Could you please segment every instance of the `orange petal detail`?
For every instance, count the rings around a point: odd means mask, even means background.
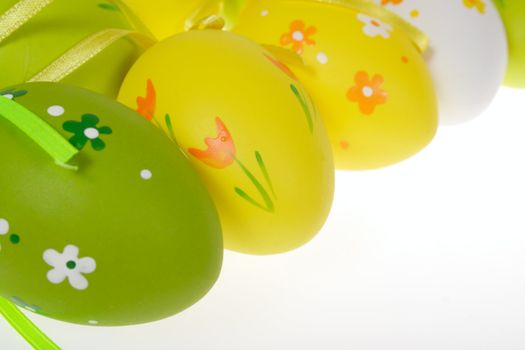
[[[264,54],[265,57],[271,62],[279,69],[282,71],[292,79],[295,81],[298,81],[298,79],[295,74],[291,71],[289,67],[280,61],[267,54]]]
[[[216,124],[218,135],[214,138],[209,137],[205,139],[205,144],[209,147],[205,150],[201,150],[193,148],[188,149],[189,153],[211,167],[219,169],[225,168],[233,163],[235,159],[236,149],[231,135],[221,119],[217,116],[216,120]]]
[[[373,113],[377,105],[384,104],[387,99],[387,93],[381,88],[384,81],[383,77],[380,75],[374,75],[370,81],[368,73],[361,71],[356,74],[354,78],[356,85],[348,90],[347,97],[350,101],[358,103],[361,113],[368,115]]]
[[[280,42],[282,46],[286,46],[291,45],[292,50],[299,54],[302,54],[304,50],[304,45],[314,46],[316,42],[310,38],[317,32],[316,28],[312,26],[306,28],[304,22],[300,20],[296,20],[291,23],[289,27],[289,31],[281,36]]]
[[[149,121],[153,119],[155,115],[156,103],[156,92],[153,84],[150,78],[147,82],[146,97],[137,97],[136,101],[137,103],[137,112]]]

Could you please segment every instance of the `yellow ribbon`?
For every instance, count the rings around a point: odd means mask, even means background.
[[[105,49],[120,39],[127,36],[134,36],[137,42],[142,41],[144,45],[149,45],[149,39],[141,35],[129,30],[117,29],[107,29],[96,33],[83,40],[54,61],[48,66],[29,80],[29,82],[42,81],[53,82],[57,82],[63,79],[97,55]]]
[[[191,30],[196,30],[209,29],[222,30],[225,26],[225,21],[223,17],[216,15],[212,15],[202,19],[198,22],[194,23],[191,28],[188,29]]]
[[[224,25],[224,19],[220,18],[223,4],[223,0],[201,0],[200,3],[188,17],[185,22],[184,26],[186,30],[203,29],[221,29]]]
[[[29,20],[55,0],[20,0],[0,17],[0,43],[25,24]]]
[[[55,82],[60,81],[97,55],[105,49],[120,39],[127,36],[132,37],[139,46],[146,48],[154,44],[154,40],[146,35],[143,35],[131,30],[117,29],[107,29],[96,33],[86,38],[70,49],[44,69],[29,80],[30,82],[39,81],[46,81]],[[55,0],[20,0],[0,17],[0,43],[7,38]],[[142,28],[143,26],[122,2],[116,1],[124,14],[135,26]]]

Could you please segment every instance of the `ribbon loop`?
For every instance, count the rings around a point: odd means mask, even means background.
[[[195,30],[210,29],[221,30],[223,29],[225,25],[225,20],[220,16],[216,15],[212,15],[202,19],[198,22],[193,25],[189,30]]]
[[[208,28],[211,29],[215,29],[219,26],[217,21],[223,21],[222,25],[220,29],[224,26],[224,21],[220,19],[223,0],[201,0],[200,3],[187,18],[184,24],[184,30],[204,29],[209,27],[202,26],[208,22],[216,25]]]
[[[120,39],[126,36],[132,36],[138,45],[146,48],[152,45],[154,41],[146,35],[142,35],[133,30],[117,29],[107,29],[96,33],[86,38],[70,49],[44,69],[29,80],[30,82],[35,81],[46,81],[55,82],[60,81],[111,45]],[[21,0],[0,16],[0,43],[7,38],[44,9],[55,0]],[[143,27],[125,5],[118,1],[119,8],[122,8],[124,15],[136,26]]]
[[[106,29],[89,36],[67,51],[48,66],[31,78],[30,82],[40,81],[57,82],[69,75],[107,48],[120,39],[127,36],[135,36],[139,43],[142,39],[143,46],[149,46],[153,41],[131,30],[117,29]]]

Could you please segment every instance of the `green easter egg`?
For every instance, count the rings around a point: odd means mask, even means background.
[[[19,9],[15,16],[28,19],[21,27],[11,33],[2,41],[2,31],[8,30],[11,25],[0,21],[0,43],[0,88],[32,81],[55,81],[42,74],[53,65],[54,76],[58,76],[62,82],[86,88],[109,96],[115,97],[125,75],[133,63],[142,53],[148,45],[148,39],[132,35],[122,34],[123,31],[137,32],[139,25],[120,2],[111,0],[55,0],[32,15]],[[2,0],[0,4],[0,16],[10,12],[20,0]],[[75,70],[70,70],[71,61],[86,62]],[[71,50],[75,50],[75,54],[65,57]],[[35,4],[42,3],[42,0],[35,0]]]
[[[173,142],[158,129],[129,109],[108,98],[80,88],[54,83],[28,83],[0,92],[0,104],[0,245],[0,296],[28,309],[49,317],[73,323],[109,326],[143,323],[168,317],[188,307],[205,295],[217,279],[221,267],[223,250],[220,225],[214,205],[206,189],[182,152],[173,152]],[[48,133],[44,135],[22,119],[22,114],[9,116],[7,105],[31,111],[35,121],[42,123],[60,140],[78,154],[66,165],[56,164],[44,148],[51,149]],[[30,133],[37,133],[40,144],[30,137]]]
[[[509,46],[509,64],[505,80],[505,84],[512,87],[525,88],[525,1],[521,0],[495,0],[507,30]]]

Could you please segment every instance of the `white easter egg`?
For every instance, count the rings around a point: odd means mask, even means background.
[[[440,120],[442,124],[457,124],[471,119],[482,113],[490,104],[503,80],[505,74],[508,57],[507,40],[503,23],[494,4],[489,0],[375,0],[375,2],[396,13],[424,32],[429,37],[430,46],[425,55],[434,79],[438,96],[440,112]]]

